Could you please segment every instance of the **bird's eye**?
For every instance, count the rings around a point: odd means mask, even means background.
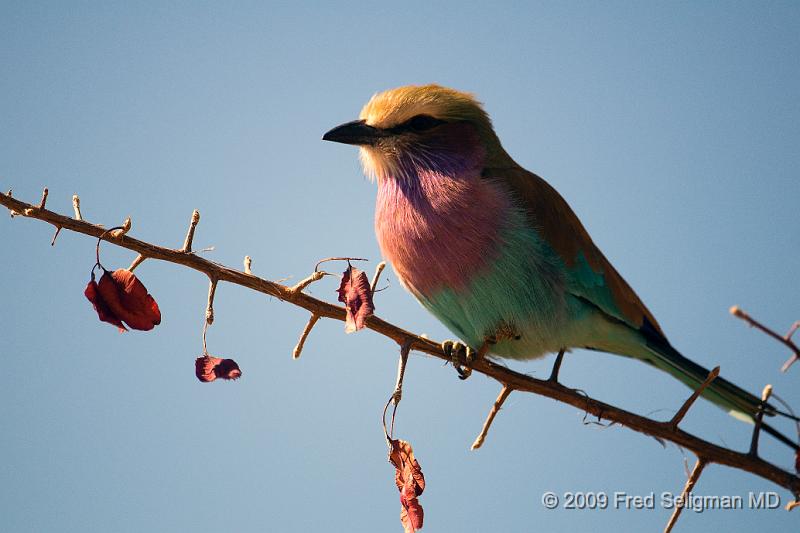
[[[417,115],[408,121],[408,125],[411,130],[416,131],[423,131],[428,130],[438,125],[443,123],[444,121],[440,120],[428,115]]]

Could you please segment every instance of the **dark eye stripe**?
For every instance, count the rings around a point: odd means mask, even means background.
[[[431,116],[422,114],[423,115],[417,115],[403,123],[388,129],[388,131],[397,134],[410,131],[419,132],[428,130],[445,123],[446,122]]]

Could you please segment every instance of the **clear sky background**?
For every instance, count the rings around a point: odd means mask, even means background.
[[[565,196],[599,245],[654,312],[675,346],[707,368],[720,363],[724,376],[757,393],[767,383],[798,408],[800,367],[779,375],[787,350],[727,314],[736,303],[781,331],[800,316],[798,301],[800,162],[800,8],[796,2],[546,3],[366,3],[14,2],[0,2],[0,188],[33,203],[50,187],[49,208],[69,214],[72,193],[80,194],[85,219],[112,227],[131,215],[135,237],[168,246],[181,246],[192,209],[202,212],[194,247],[216,247],[206,258],[236,267],[250,254],[255,274],[271,279],[300,280],[323,257],[346,254],[380,260],[372,226],[375,186],[361,175],[355,148],[320,141],[326,129],[352,119],[372,93],[399,85],[435,82],[476,93],[486,105],[505,147],[519,163],[545,177]],[[40,222],[5,217],[0,223],[0,346],[4,375],[0,389],[0,515],[5,532],[401,531],[398,498],[382,435],[380,412],[395,382],[397,346],[369,330],[346,336],[341,322],[321,321],[298,362],[290,354],[308,315],[305,311],[238,287],[220,284],[208,340],[211,353],[237,359],[245,374],[239,382],[202,384],[194,377],[208,284],[202,273],[150,260],[136,270],[162,308],[163,323],[151,333],[120,333],[100,321],[82,294],[94,259],[94,240],[64,231],[51,249],[52,227]],[[501,386],[479,374],[463,383],[440,361],[416,354],[410,362],[396,431],[413,443],[429,484],[421,499],[429,532],[660,531],[672,511],[548,511],[539,502],[544,491],[623,491],[635,495],[681,491],[689,453],[625,429],[582,425],[582,411],[537,396],[512,394],[482,450],[468,450]],[[690,392],[674,379],[634,361],[580,350],[565,359],[561,380],[598,398],[667,420]],[[684,512],[679,531],[795,530],[800,518],[781,510]],[[376,303],[379,316],[439,340],[450,335],[401,288],[391,270]],[[743,451],[751,429],[703,401],[686,418],[685,428]],[[743,495],[751,491],[784,490],[740,471],[711,465],[697,486],[696,495]],[[101,257],[108,268],[126,267],[135,255],[106,244]],[[794,461],[788,450],[764,440],[761,447],[770,460],[789,469]],[[310,289],[315,296],[335,301],[336,279],[327,278]],[[542,377],[548,375],[552,359],[512,367]]]

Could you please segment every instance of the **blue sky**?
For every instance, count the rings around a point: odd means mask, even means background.
[[[202,212],[195,248],[216,247],[206,257],[235,267],[249,254],[256,274],[272,279],[301,280],[320,258],[341,254],[380,259],[372,227],[374,185],[362,176],[354,148],[320,142],[326,129],[356,117],[361,105],[376,91],[404,84],[435,82],[476,93],[485,105],[506,148],[519,163],[549,180],[568,200],[601,248],[655,313],[673,344],[688,356],[754,392],[771,382],[780,395],[799,408],[798,371],[778,374],[786,350],[727,315],[735,303],[782,331],[798,317],[798,198],[800,194],[800,8],[793,2],[507,3],[484,6],[456,3],[239,3],[4,2],[0,3],[0,188],[32,202],[49,186],[49,208],[69,214],[72,194],[80,194],[85,218],[111,227],[131,215],[135,237],[179,248],[193,208]],[[51,228],[42,223],[8,218],[0,222],[3,353],[0,514],[8,531],[400,531],[398,497],[383,440],[379,417],[395,378],[396,346],[368,330],[347,337],[340,322],[321,321],[298,362],[290,358],[307,313],[237,286],[219,285],[208,350],[238,360],[245,374],[239,382],[202,384],[194,377],[193,360],[200,353],[207,284],[202,274],[150,260],[136,270],[161,306],[164,322],[151,333],[125,333],[99,322],[82,294],[93,262],[94,240],[65,232],[51,249]],[[661,530],[669,510],[547,511],[540,503],[542,492],[678,492],[685,482],[683,451],[627,430],[583,425],[581,412],[540,397],[512,394],[481,451],[468,450],[501,386],[479,375],[461,383],[450,366],[417,354],[411,358],[397,426],[399,435],[412,441],[429,483],[422,501],[428,531],[576,531]],[[689,393],[670,377],[630,360],[578,350],[563,363],[562,381],[612,403],[666,420]],[[685,512],[680,531],[789,529],[798,519],[782,510]],[[376,303],[379,316],[438,340],[449,336],[445,329],[419,307],[390,273]],[[703,401],[686,418],[685,427],[740,450],[747,447],[750,429]],[[696,488],[697,494],[730,496],[780,488],[741,472],[711,465]],[[134,255],[105,245],[102,258],[107,267],[127,267]],[[761,448],[770,460],[788,468],[793,460],[786,450],[765,441]],[[313,295],[335,301],[335,280],[327,279],[311,287]],[[549,373],[550,359],[513,367],[540,376]]]

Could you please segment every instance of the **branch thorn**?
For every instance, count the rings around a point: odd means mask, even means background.
[[[795,322],[790,328],[786,335],[782,336],[773,330],[753,318],[738,306],[732,306],[729,311],[734,316],[748,323],[749,326],[754,327],[786,346],[791,350],[793,354],[781,367],[781,372],[786,372],[800,357],[800,347],[792,341],[792,336],[800,327],[800,321]]]
[[[308,336],[315,325],[321,316],[313,312],[303,330],[296,346],[293,351],[293,359],[298,359],[300,356],[303,349]]]
[[[697,461],[687,481],[681,494],[680,503],[676,502],[675,508],[664,530],[664,533],[670,533],[680,516],[688,498],[701,475],[706,464],[706,460],[700,457],[698,457]]]
[[[315,270],[313,273],[293,286],[289,288],[291,296],[301,293],[304,289],[312,283],[317,281],[323,278],[327,274],[324,272]]]
[[[51,241],[51,246],[55,246],[54,245],[59,234],[62,228],[62,226],[58,225],[57,224],[55,232]]]
[[[38,204],[38,209],[42,210],[45,209],[47,199],[48,195],[49,192],[47,187],[44,187],[41,200],[39,206]]]
[[[720,365],[711,370],[704,381],[683,404],[679,410],[675,414],[669,423],[673,431],[677,430],[679,424],[685,416],[692,405],[703,392],[713,381],[720,374]]]
[[[128,268],[128,270],[132,272],[132,271],[140,265],[146,258],[143,254],[139,253]]]
[[[128,233],[132,225],[131,218],[127,217],[119,229],[112,230],[109,234],[111,237],[117,239]]]
[[[75,220],[83,220],[80,208],[80,199],[77,194],[74,194],[72,198],[73,207],[74,211],[74,216]]]
[[[376,269],[372,280],[370,285],[370,289],[373,296],[376,291],[377,285],[380,277],[386,265],[386,261],[381,261],[376,265]]]
[[[764,412],[765,407],[768,400],[772,394],[772,385],[767,384],[762,391],[761,402],[755,417],[754,425],[749,453],[750,456],[758,456],[758,447],[760,432],[762,428]]]
[[[190,219],[190,223],[181,252],[186,253],[192,253],[192,247],[193,239],[196,227],[200,219],[200,215],[199,211],[195,208]]]
[[[504,385],[499,395],[495,401],[484,423],[481,431],[471,446],[471,450],[476,450],[482,446],[495,417],[510,394],[514,390],[507,384]]]

